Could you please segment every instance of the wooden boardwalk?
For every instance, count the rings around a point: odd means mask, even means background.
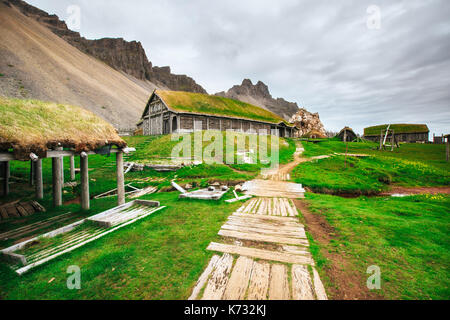
[[[304,191],[301,185],[287,182],[290,178],[289,173],[295,165],[301,162],[299,155],[303,152],[303,148],[298,148],[296,154],[296,161],[282,168],[263,174],[261,179],[250,181],[243,185],[248,189],[246,193],[258,197],[249,200],[231,215],[218,233],[223,238],[220,243],[214,242],[210,243],[207,249],[217,253],[211,259],[208,265],[198,280],[189,299],[218,300],[327,300],[327,296],[311,255],[309,251],[309,245],[303,225],[299,222],[297,210],[291,199],[304,197]]]
[[[223,241],[219,243],[215,242],[210,243],[207,249],[221,254],[214,255],[196,284],[189,299],[220,300],[290,300],[326,300],[327,296],[309,251],[309,244],[304,230],[304,226],[299,222],[297,210],[290,199],[275,197],[277,198],[254,198],[248,201],[233,214],[228,219],[219,232]]]

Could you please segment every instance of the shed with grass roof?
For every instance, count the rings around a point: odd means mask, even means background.
[[[29,100],[12,99],[0,97],[0,146],[1,194],[5,195],[9,193],[10,161],[30,161],[30,173],[31,181],[35,186],[37,199],[43,199],[42,158],[52,158],[52,170],[53,202],[56,207],[62,205],[62,189],[64,181],[64,174],[62,169],[63,157],[70,157],[71,180],[75,179],[74,156],[80,156],[81,192],[81,204],[83,209],[89,209],[89,191],[88,156],[94,154],[103,154],[116,153],[118,196],[119,205],[124,202],[123,152],[132,151],[120,137],[111,125],[91,112],[81,108],[68,105]]]
[[[173,91],[155,90],[150,97],[138,125],[138,130],[141,129],[144,135],[158,135],[176,133],[185,133],[202,130],[216,130],[225,131],[230,130],[239,132],[269,134],[273,134],[285,137],[292,137],[296,127],[275,114],[265,109],[247,103],[232,99],[204,94],[178,91]]]
[[[385,125],[380,125],[368,127],[364,129],[364,138],[372,141],[377,142],[380,140],[380,136],[384,134],[389,126],[389,130],[393,131],[395,140],[399,142],[405,142],[412,143],[421,142],[421,143],[429,141],[429,129],[426,124],[383,124]]]

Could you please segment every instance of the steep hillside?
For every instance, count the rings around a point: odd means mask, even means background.
[[[9,0],[5,1],[18,9],[25,15],[32,18],[48,28],[54,33],[69,43],[83,52],[92,56],[104,62],[116,70],[122,71],[140,80],[148,80],[160,87],[164,87],[172,90],[205,93],[207,92],[191,78],[185,75],[180,75],[172,74],[169,67],[154,67],[148,59],[144,50],[140,42],[134,41],[126,41],[121,38],[104,38],[96,40],[90,40],[80,36],[78,32],[71,31],[67,26],[65,22],[61,20],[55,15],[50,15],[46,12],[28,4],[20,0]]]
[[[81,106],[99,115],[117,127],[124,127],[133,126],[138,120],[151,92],[156,86],[148,81],[139,80],[129,75],[115,70],[104,63],[84,53],[72,46],[35,20],[24,15],[16,8],[0,1],[0,95],[22,98],[33,98],[46,101],[52,101]]]
[[[234,86],[226,92],[222,92],[216,93],[216,95],[239,100],[255,105],[260,106],[282,117],[287,120],[289,120],[293,114],[297,112],[299,108],[297,103],[289,102],[281,98],[274,99],[271,95],[266,84],[260,81],[259,80],[255,86],[249,79],[244,79],[241,85],[236,85]]]

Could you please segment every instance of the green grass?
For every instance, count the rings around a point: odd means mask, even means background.
[[[362,158],[349,157],[339,156],[303,163],[296,167],[292,174],[292,178],[315,191],[334,194],[345,193],[371,195],[387,190],[391,185],[408,186],[446,186],[450,184],[449,164],[445,160],[445,145],[430,144],[403,144],[393,152],[375,150],[376,144],[372,143],[354,142],[347,145],[348,153],[361,153],[370,155],[370,157]],[[325,139],[318,143],[302,142],[305,149],[303,156],[310,157],[321,155],[331,155],[335,153],[345,153],[346,149],[345,143],[331,139]]]
[[[178,200],[178,192],[163,192],[142,197],[146,199],[158,200],[167,208],[151,216],[41,266],[20,277],[16,276],[6,264],[0,264],[0,299],[186,299],[212,254],[205,247],[217,238],[217,233],[228,215],[239,207],[241,203],[228,204],[223,201],[212,201]],[[180,183],[195,182],[197,186],[204,186],[210,181],[245,181],[257,175],[263,163],[226,165],[216,164],[186,167],[173,172],[163,173],[148,169],[142,172],[130,172],[125,175],[126,182],[138,187],[153,185],[163,188],[174,178]],[[26,224],[69,212],[77,213],[79,218],[95,214],[116,206],[117,198],[91,199],[91,210],[81,212],[79,204],[66,204],[58,208],[52,208],[51,187],[51,159],[43,159],[44,193],[45,197],[41,202],[47,209],[47,213],[41,213],[21,219],[13,219],[0,222],[0,232],[17,228]],[[148,162],[170,156],[171,149],[176,142],[172,143],[169,136],[150,137],[146,136],[124,137],[129,146],[138,148],[136,152],[126,157],[126,161]],[[115,173],[115,156],[89,155],[90,192],[91,196],[116,188]],[[12,161],[11,166],[12,183],[10,196],[2,199],[2,203],[18,199],[26,200],[34,198],[34,190],[26,181],[29,176],[29,162]],[[82,291],[71,291],[66,288],[67,267],[71,265],[80,265],[82,273]],[[295,150],[294,141],[281,139],[280,158],[288,162]],[[63,203],[79,197],[80,186],[73,188],[64,188]],[[65,176],[69,177],[69,158],[64,161]],[[0,242],[0,247],[6,247],[12,244],[12,240]],[[79,167],[79,158],[75,157],[76,167]]]
[[[394,130],[395,134],[406,133],[424,133],[429,132],[427,125],[423,124],[391,124],[390,126],[390,130]],[[381,130],[386,130],[388,126],[388,124],[383,124],[385,125],[379,125],[365,128],[364,131],[364,136],[379,136],[381,132]]]
[[[206,248],[209,242],[217,238],[217,233],[227,216],[240,206],[240,203],[227,204],[223,201],[210,201],[178,200],[178,193],[161,193],[143,197],[145,199],[157,200],[167,207],[151,216],[124,228],[37,268],[20,277],[16,275],[5,265],[0,265],[0,299],[185,299],[189,296],[191,288],[195,283],[212,254]],[[70,290],[66,288],[67,270],[70,265],[78,265],[81,269],[81,290]],[[93,204],[93,211],[102,211],[96,200]],[[114,200],[102,200],[112,205]],[[49,283],[52,278],[56,279]]]
[[[448,268],[450,264],[450,245],[449,236],[450,220],[449,216],[450,196],[446,195],[428,195],[399,198],[370,198],[362,197],[350,199],[327,195],[307,194],[307,200],[313,213],[323,215],[331,226],[335,228],[337,235],[328,245],[320,244],[320,251],[312,250],[312,254],[320,260],[318,267],[325,271],[328,263],[324,261],[321,252],[331,251],[351,257],[352,262],[363,279],[367,279],[366,269],[371,265],[378,265],[381,270],[381,290],[377,293],[388,299],[450,299],[450,280]]]

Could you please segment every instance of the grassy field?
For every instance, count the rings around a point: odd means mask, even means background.
[[[331,241],[327,244],[317,244],[321,249],[310,249],[322,273],[326,274],[329,263],[323,256],[323,252],[331,251],[349,257],[355,270],[348,271],[360,274],[364,280],[368,277],[366,271],[369,266],[376,265],[381,268],[381,290],[376,293],[387,299],[450,299],[450,280],[448,267],[450,263],[450,241],[449,237],[450,225],[449,209],[450,205],[450,195],[424,195],[401,198],[388,198],[378,197],[372,198],[362,197],[351,199],[328,195],[308,194],[307,201],[312,212],[325,217],[327,221],[336,231]]]
[[[370,155],[370,157],[360,158],[340,156],[336,155],[330,158],[303,163],[295,168],[292,175],[293,179],[317,192],[336,194],[363,194],[367,195],[376,194],[389,189],[391,185],[406,186],[448,186],[450,182],[449,165],[445,160],[445,145],[404,144],[393,152],[373,150],[376,144],[372,143],[358,143],[348,143],[348,153],[361,153]],[[305,150],[303,156],[310,157],[320,155],[327,155],[335,153],[344,153],[346,149],[345,143],[333,140],[326,140],[319,143],[303,142]]]
[[[186,299],[190,293],[190,289],[195,283],[212,254],[205,250],[208,244],[217,237],[217,233],[229,214],[239,207],[241,203],[227,204],[223,201],[206,201],[178,200],[178,193],[170,192],[144,196],[143,199],[157,200],[167,207],[151,216],[43,265],[20,277],[15,274],[5,265],[0,265],[0,299]],[[81,290],[70,290],[66,288],[67,268],[72,265],[81,267]],[[93,203],[93,211],[101,211],[106,204],[100,202],[107,202],[112,206],[113,200],[98,200]]]
[[[223,200],[216,202],[212,201],[178,200],[179,192],[161,192],[141,198],[160,201],[166,208],[149,217],[39,267],[20,277],[13,273],[6,264],[0,263],[0,299],[186,299],[212,253],[205,250],[210,241],[216,239],[218,231],[225,220],[241,203],[227,204]],[[125,175],[126,183],[132,183],[135,187],[157,186],[161,189],[169,186],[171,178],[180,183],[194,183],[198,187],[213,181],[244,181],[256,176],[264,163],[234,165],[216,164],[185,167],[174,172],[162,173],[149,169],[142,172],[130,172]],[[44,190],[45,198],[41,203],[49,210],[23,219],[0,221],[0,232],[17,228],[26,224],[69,212],[76,213],[80,219],[116,206],[117,198],[91,199],[91,210],[82,212],[78,203],[70,203],[79,197],[79,187],[64,189],[63,198],[64,206],[52,209],[51,188],[51,160],[43,159]],[[151,162],[169,157],[174,144],[168,136],[150,137],[137,136],[125,138],[129,145],[138,150],[126,157],[126,161]],[[116,187],[115,174],[115,156],[94,155],[89,157],[90,195],[96,195]],[[10,197],[2,198],[2,203],[19,199],[33,199],[34,189],[26,182],[29,175],[29,162],[13,161],[11,165],[12,184]],[[66,288],[67,268],[71,265],[79,265],[82,272],[82,290],[71,291]],[[291,139],[280,139],[280,160],[285,163],[292,160],[296,145]],[[69,176],[69,159],[64,160],[65,177]],[[4,241],[0,244],[2,248],[12,245],[12,241]],[[80,164],[76,158],[76,168]],[[231,197],[227,194],[224,199]]]

